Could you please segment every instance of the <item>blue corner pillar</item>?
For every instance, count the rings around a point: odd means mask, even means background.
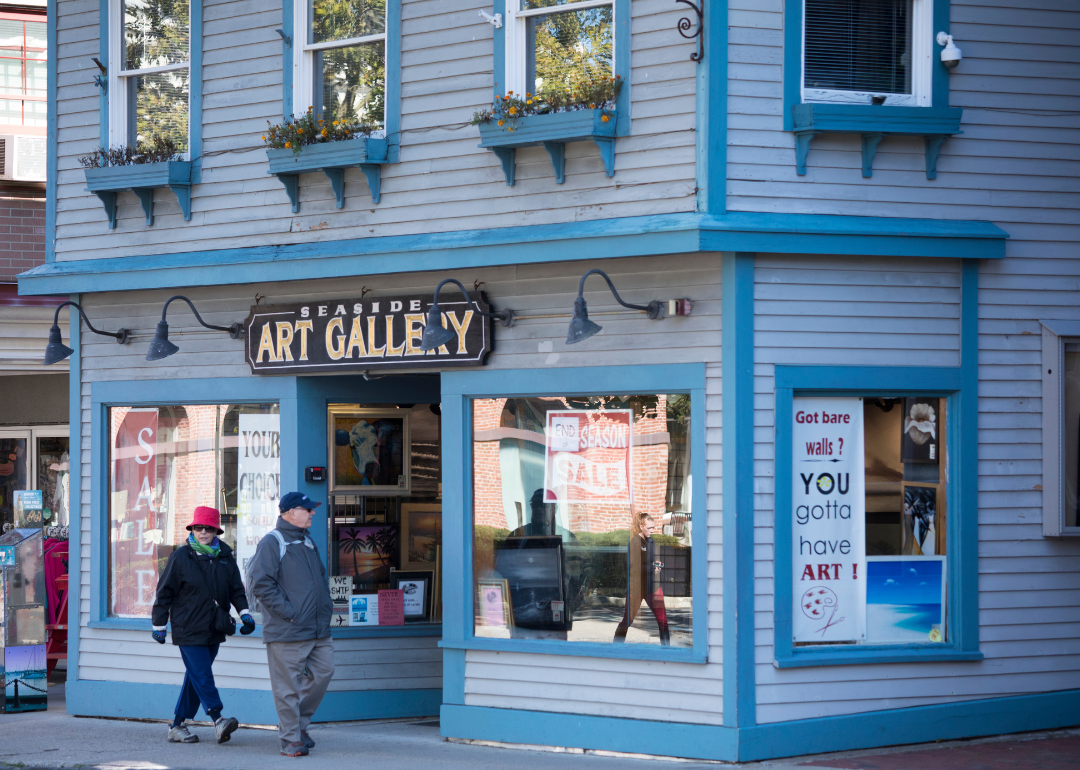
[[[756,724],[754,653],[754,444],[753,433],[754,411],[754,253],[730,252],[722,256],[722,401],[723,615],[723,718],[726,727],[748,727]]]

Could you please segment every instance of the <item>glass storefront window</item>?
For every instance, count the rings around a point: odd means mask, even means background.
[[[792,485],[793,629],[795,646],[830,644],[900,644],[948,642],[946,595],[947,582],[946,555],[948,512],[947,399],[939,396],[865,397],[799,397],[794,399],[793,478],[785,482]]]
[[[487,638],[554,639],[575,642],[635,643],[692,648],[690,396],[685,394],[631,395],[474,399],[472,403],[473,437],[474,635]]]
[[[110,532],[108,614],[115,617],[149,618],[160,573],[172,552],[187,540],[187,525],[196,506],[211,506],[222,512],[223,541],[234,549],[242,570],[261,538],[276,523],[280,473],[280,433],[278,404],[198,405],[110,408],[109,507]]]
[[[332,404],[328,410],[330,510],[329,561],[335,600],[335,626],[388,626],[388,616],[378,610],[380,591],[403,590],[404,623],[441,623],[441,566],[442,530],[440,420],[437,404],[389,405]]]
[[[0,437],[0,520],[5,524],[14,523],[14,492],[28,489],[29,440],[24,437]]]
[[[36,447],[37,481],[36,488],[43,491],[44,518],[45,526],[68,526],[69,520],[70,471],[69,466],[69,438],[65,436],[35,436]]]

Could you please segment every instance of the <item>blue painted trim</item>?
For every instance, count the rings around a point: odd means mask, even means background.
[[[82,561],[81,554],[82,509],[81,502],[82,421],[81,390],[81,319],[75,306],[69,306],[69,345],[74,351],[69,358],[68,388],[69,412],[69,546],[68,571],[74,578],[75,587],[73,592],[69,583],[67,662],[67,683],[73,683],[79,679],[79,657]],[[80,302],[81,295],[73,294],[68,298],[75,302]],[[54,17],[50,8],[50,24]],[[81,480],[71,485],[70,480]]]
[[[978,646],[977,463],[977,397],[972,399],[971,370],[978,362],[970,355],[971,341],[962,338],[962,349],[968,351],[959,368],[786,366],[775,366],[775,468],[774,647],[775,665],[781,668],[801,666],[982,659]],[[957,470],[949,479],[946,495],[951,524],[947,529],[947,642],[918,645],[876,645],[804,647],[794,648],[792,641],[792,557],[791,487],[782,480],[791,478],[792,399],[797,395],[876,395],[880,396],[937,395],[948,399],[947,450],[950,465]],[[962,322],[978,309],[965,306],[962,290]],[[965,273],[965,285],[971,284]]]
[[[723,254],[722,277],[722,449],[723,481],[722,487],[723,541],[722,569],[724,590],[723,613],[723,707],[724,725],[732,727],[745,727],[756,723],[754,631],[754,283],[755,258],[753,253],[728,253]]]
[[[593,259],[716,251],[958,258],[1004,258],[1007,233],[988,222],[733,212],[717,217],[700,214],[672,214],[547,225],[320,242],[301,244],[57,262],[32,269],[18,277],[23,294],[50,294],[234,284],[262,282],[269,273],[282,281],[503,265],[549,263],[578,260],[583,252]]]
[[[631,41],[632,37],[631,22],[631,0],[614,0],[615,24],[615,74],[621,78],[623,85],[616,103],[617,120],[616,125],[616,136],[626,136],[631,134]],[[506,93],[506,36],[509,32],[509,27],[505,22],[501,29],[492,28],[494,49],[493,53],[494,79],[493,100],[497,100]],[[493,14],[501,14],[505,21],[506,15],[506,7],[505,0],[493,0]]]
[[[1040,694],[989,699],[777,723],[740,728],[464,706],[444,704],[441,710],[441,731],[444,737],[627,752],[733,762],[747,762],[811,754],[1071,727],[1080,707],[1080,689]]]
[[[702,0],[704,19],[702,32],[704,49],[703,61],[698,63],[696,74],[697,125],[696,145],[697,211],[717,215],[726,213],[728,100],[728,2],[706,2]]]
[[[444,520],[444,541],[447,545],[444,560],[444,656],[470,649],[629,659],[706,662],[708,649],[707,606],[704,593],[693,604],[693,646],[690,651],[641,645],[609,645],[547,640],[503,640],[475,639],[472,626],[472,493],[471,398],[481,398],[578,394],[637,393],[691,393],[691,473],[695,479],[705,480],[705,364],[656,365],[446,372],[442,373]],[[444,667],[452,666],[453,684],[444,678],[449,703],[463,702],[464,672],[461,658],[444,658]],[[699,545],[692,554],[692,583],[697,586],[707,586],[707,549]],[[706,511],[706,484],[699,482],[692,487],[692,511]],[[457,500],[463,500],[461,512],[449,509]]]
[[[49,97],[47,104],[47,136],[46,159],[47,168],[45,188],[46,192],[45,223],[45,261],[49,263],[55,261],[55,234],[57,194],[58,153],[57,44],[57,0],[47,0],[47,93]]]
[[[951,591],[956,599],[953,632],[959,649],[969,651],[979,650],[978,521],[978,459],[979,371],[978,366],[979,344],[979,262],[966,261],[961,264],[961,390],[958,398],[961,407],[956,428],[960,447],[955,483],[962,505],[953,518],[961,522],[947,544],[955,556]]]
[[[74,683],[69,680],[66,692],[68,715],[115,718],[170,719],[180,685],[170,685],[84,680]],[[335,690],[327,693],[312,721],[318,723],[372,719],[433,716],[438,713],[440,689],[417,689],[412,690]],[[271,692],[267,690],[218,688],[229,715],[234,716],[243,724],[276,725],[278,721]],[[276,745],[277,735],[266,734],[266,744]]]
[[[112,64],[109,59],[109,45],[108,26],[110,14],[109,0],[99,0],[99,60],[105,64],[107,68],[111,68]],[[99,89],[99,144],[104,149],[108,149],[109,145],[108,139],[109,135],[109,96],[106,89]],[[58,94],[50,90],[50,101],[56,101]]]

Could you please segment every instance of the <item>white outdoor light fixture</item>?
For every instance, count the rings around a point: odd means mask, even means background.
[[[962,58],[962,53],[960,49],[954,45],[954,41],[951,35],[943,31],[936,34],[936,41],[939,45],[944,47],[940,54],[940,59],[945,66],[951,69],[955,68]]]

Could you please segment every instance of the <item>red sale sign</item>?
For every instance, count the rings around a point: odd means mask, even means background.
[[[121,617],[149,617],[157,585],[156,544],[146,535],[157,528],[158,513],[155,500],[156,482],[158,409],[130,409],[118,428],[113,449],[113,476],[111,488],[112,553],[111,578],[111,614]]]
[[[632,409],[606,409],[602,410],[564,410],[547,412],[546,429],[544,503],[617,503],[630,504],[632,500]]]

